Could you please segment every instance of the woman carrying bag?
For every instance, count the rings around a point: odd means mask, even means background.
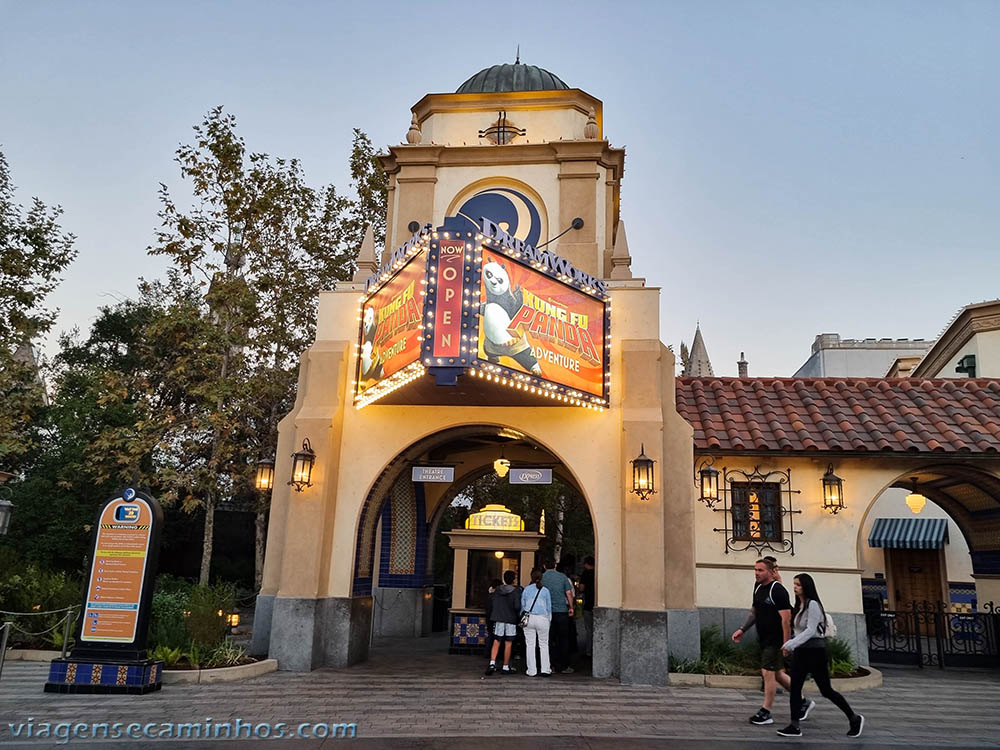
[[[814,701],[803,711],[802,689],[807,675],[811,674],[821,694],[842,710],[849,720],[849,737],[861,736],[865,720],[863,716],[854,712],[844,697],[832,688],[829,674],[828,659],[825,636],[826,630],[826,614],[818,595],[813,578],[807,574],[798,574],[794,579],[793,587],[796,599],[792,612],[792,620],[794,636],[782,646],[784,656],[792,656],[790,697],[792,722],[776,734],[792,738],[801,736],[798,717],[805,718],[815,705]]]
[[[523,590],[521,601],[521,622],[526,644],[526,676],[534,676],[538,674],[535,651],[537,641],[541,656],[541,676],[552,676],[550,661],[548,638],[552,614],[551,597],[549,590],[541,585],[542,573],[538,568],[531,570],[531,582],[535,585],[530,585]]]

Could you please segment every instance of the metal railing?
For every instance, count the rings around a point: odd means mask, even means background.
[[[907,664],[923,667],[1000,667],[1000,609],[991,602],[986,604],[977,612],[953,612],[942,602],[912,602],[908,610],[882,611],[870,611],[866,613],[870,658],[872,662]]]
[[[62,627],[62,643],[61,654],[62,658],[66,658],[69,648],[70,633],[73,623],[76,619],[76,612],[80,609],[79,605],[73,605],[62,609],[46,611],[16,612],[0,610],[0,615],[7,617],[18,617],[43,616],[64,613],[62,617],[52,626],[41,631],[33,632],[19,627],[14,620],[6,620],[0,628],[0,679],[2,675],[10,634],[15,631],[30,637],[45,635]]]

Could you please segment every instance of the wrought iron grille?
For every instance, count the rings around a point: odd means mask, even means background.
[[[792,496],[801,492],[791,488],[790,469],[762,472],[755,466],[752,472],[723,467],[719,497],[708,507],[723,514],[724,526],[712,531],[725,533],[725,554],[753,549],[760,555],[765,551],[794,554],[794,536],[803,532],[794,529],[793,516],[802,512],[793,508]],[[721,499],[722,507],[716,507]]]
[[[908,610],[865,612],[869,644],[869,658],[873,662],[916,665],[920,667],[1000,667],[1000,609],[991,602],[984,605],[983,611],[972,613],[949,612],[943,602],[912,602]]]

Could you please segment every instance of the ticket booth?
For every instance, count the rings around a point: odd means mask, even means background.
[[[485,646],[487,634],[486,607],[491,581],[502,579],[505,571],[514,570],[521,586],[528,585],[542,533],[524,531],[524,521],[504,506],[490,504],[477,513],[470,514],[463,529],[446,532],[450,546],[454,551],[452,607],[449,611],[451,636],[449,653],[479,653]]]

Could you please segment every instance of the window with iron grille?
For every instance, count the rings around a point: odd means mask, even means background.
[[[731,508],[732,537],[734,541],[771,542],[782,540],[782,523],[781,486],[775,482],[732,482],[730,487],[732,502]]]

